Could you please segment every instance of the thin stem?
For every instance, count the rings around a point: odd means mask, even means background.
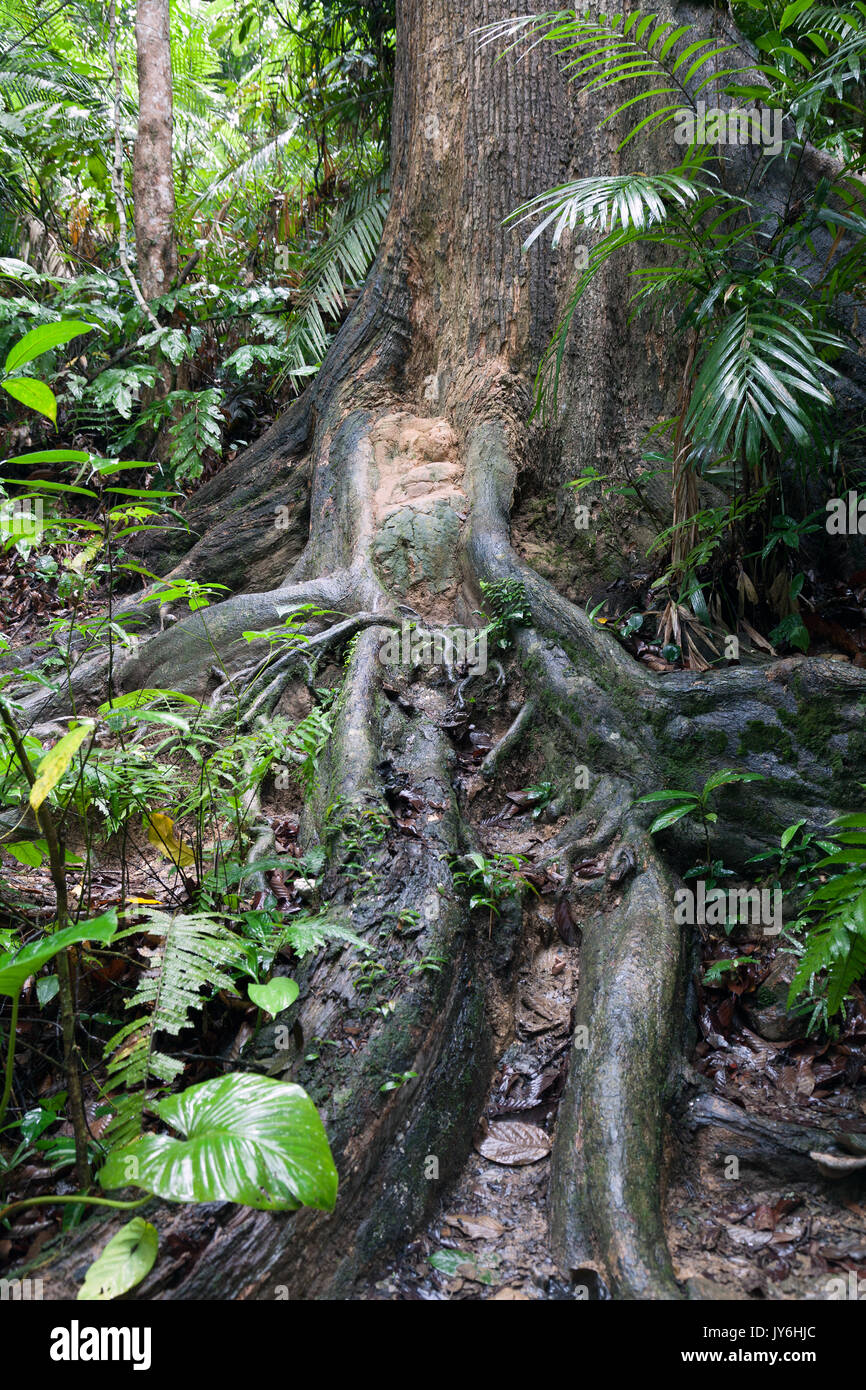
[[[0,1124],[5,1115],[12,1089],[14,1059],[16,1043],[17,1022],[20,1000],[20,990],[13,998],[8,1041],[4,1089],[2,1099],[0,1103]]]
[[[115,1199],[91,1197],[82,1195],[62,1195],[50,1194],[43,1196],[22,1199],[6,1206],[0,1212],[0,1221],[17,1210],[38,1205],[73,1204],[99,1205],[117,1209],[133,1209],[139,1207],[152,1200],[152,1194],[147,1194],[141,1198],[127,1201]]]
[[[76,1014],[69,964],[69,951],[61,951],[56,958],[65,1071],[69,1100],[69,1115],[74,1134],[76,1159],[75,1165],[76,1179],[80,1187],[87,1188],[90,1178],[88,1154],[88,1132],[79,1065],[79,1052],[75,1038]],[[68,898],[64,848],[47,801],[43,802],[35,814],[48,848],[50,875],[56,894],[56,929],[62,929],[68,918]],[[0,718],[7,731],[20,767],[30,787],[34,785],[36,776],[16,724],[5,702],[0,699]]]
[[[160,325],[144,297],[141,289],[131,269],[128,258],[127,225],[125,203],[121,125],[122,93],[122,80],[117,60],[116,45],[116,19],[115,0],[110,0],[108,15],[108,54],[114,82],[113,152],[114,156],[111,172],[111,181],[118,219],[118,246],[120,263],[137,303],[155,329],[159,329]]]

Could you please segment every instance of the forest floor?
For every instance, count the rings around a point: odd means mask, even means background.
[[[358,1295],[368,1299],[578,1299],[605,1295],[591,1269],[565,1278],[550,1256],[546,1208],[551,1143],[568,1063],[580,963],[581,920],[589,913],[616,914],[621,900],[611,868],[619,843],[575,866],[570,881],[549,848],[568,816],[551,817],[557,789],[541,785],[544,752],[530,733],[489,780],[480,774],[480,763],[510,725],[526,694],[506,657],[504,669],[474,683],[465,702],[446,685],[432,696],[423,682],[411,693],[421,714],[448,730],[458,759],[455,783],[464,819],[482,854],[519,856],[530,887],[519,913],[475,911],[472,925],[482,940],[496,1064],[471,1154],[422,1231],[397,1255],[368,1277]],[[862,1200],[859,1157],[866,1149],[866,1000],[860,992],[843,1033],[833,1041],[815,1039],[783,1006],[788,978],[784,946],[737,927],[730,935],[705,929],[693,981],[699,1010],[687,1075],[689,1097],[669,1125],[670,1177],[664,1210],[675,1273],[694,1296],[756,1299],[829,1298],[832,1282],[866,1270],[866,1201]],[[87,884],[69,877],[87,915],[132,899],[167,904],[177,892],[140,833],[106,845]],[[242,1062],[255,1033],[249,1007],[224,997],[210,1005],[198,1035],[180,1039],[187,1084]],[[0,602],[8,630],[20,643],[38,640],[64,611],[47,580],[22,590],[20,569],[7,559],[0,575]],[[272,789],[263,797],[263,812],[287,865],[268,879],[284,911],[299,911],[304,903],[295,883],[300,800]],[[81,976],[79,1000],[84,1019],[121,1022],[122,1004],[141,966],[127,955]],[[563,591],[585,603],[572,551],[557,544],[551,519],[546,533],[537,507],[515,524],[515,538]],[[32,920],[50,918],[55,898],[47,870],[26,869],[3,851],[3,875],[13,902],[25,904]],[[31,1260],[60,1227],[59,1217],[34,1219],[23,1211],[0,1244],[0,1264]],[[51,1095],[59,1075],[29,1044],[30,1021],[26,992],[20,1027],[23,1084],[35,1094]],[[866,630],[849,616],[843,634],[816,631],[815,653],[856,662]],[[31,1163],[17,1174],[9,1199],[64,1188],[51,1168]],[[355,997],[329,1041],[337,1053],[358,1049],[366,1001]],[[829,1176],[808,1154],[822,1133],[853,1156],[841,1178]],[[746,959],[715,988],[702,983],[712,962],[736,956]],[[833,612],[863,600],[854,575]],[[629,601],[637,591],[628,581],[612,580],[605,591]]]

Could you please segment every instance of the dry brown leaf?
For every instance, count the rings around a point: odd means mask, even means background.
[[[741,618],[740,623],[749,637],[756,645],[774,656],[778,655],[775,649],[770,642],[759,633],[745,618]]]
[[[487,1159],[501,1165],[514,1166],[534,1163],[547,1156],[551,1147],[551,1140],[547,1133],[539,1127],[520,1121],[505,1121],[491,1126],[488,1132],[476,1146],[478,1152]]]
[[[492,1217],[484,1215],[475,1216],[465,1213],[446,1214],[444,1219],[451,1226],[460,1230],[464,1236],[471,1240],[494,1239],[503,1233],[505,1229],[502,1223]]]

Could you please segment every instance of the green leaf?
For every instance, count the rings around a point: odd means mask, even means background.
[[[787,848],[799,829],[807,822],[802,819],[800,821],[786,828],[781,837],[780,844],[782,849]]]
[[[468,1265],[474,1270],[473,1278],[479,1283],[488,1285],[494,1282],[495,1275],[493,1270],[479,1266],[476,1255],[459,1250],[443,1248],[428,1257],[429,1262],[432,1267],[447,1275],[452,1277],[456,1275],[461,1267]]]
[[[3,844],[4,850],[25,866],[37,868],[43,863],[44,854],[38,843],[33,841],[22,841],[14,844]]]
[[[100,716],[106,716],[121,710],[136,709],[143,705],[162,699],[167,701],[174,700],[197,706],[201,703],[191,696],[177,691],[152,688],[144,688],[113,697],[98,707],[97,712]]]
[[[733,959],[716,960],[709,965],[703,978],[703,984],[710,986],[720,984],[725,973],[729,971],[735,971],[742,964],[750,963],[751,958],[747,956],[739,956]]]
[[[687,791],[670,789],[652,792],[637,799],[633,804],[636,805],[667,800],[676,800],[682,802],[689,801],[697,804],[700,798],[695,794]]]
[[[98,918],[62,929],[22,948],[16,952],[0,953],[0,994],[13,998],[19,993],[27,978],[36,972],[52,958],[68,947],[86,941],[93,941],[107,946],[117,928],[117,912],[112,908]]]
[[[258,1006],[274,1017],[295,1002],[299,993],[299,987],[295,980],[284,977],[276,977],[264,984],[251,984],[248,988],[249,998]]]
[[[41,325],[25,334],[12,348],[6,357],[5,372],[9,373],[32,361],[46,352],[80,335],[92,331],[94,325],[77,320],[70,320]]]
[[[57,408],[57,401],[53,392],[44,382],[28,377],[12,377],[0,383],[0,387],[16,400],[50,419],[56,426]]]
[[[7,478],[2,478],[2,482],[5,487],[10,485],[27,487],[30,491],[29,495],[38,496],[39,492],[50,491],[78,494],[89,498],[96,499],[98,495],[93,490],[66,484],[62,484],[40,479],[36,484],[26,480]]]
[[[797,18],[812,6],[815,0],[793,0],[793,2],[787,6],[783,12],[779,27],[780,32],[784,31]]]
[[[771,630],[768,636],[771,643],[778,645],[785,643],[796,647],[803,652],[807,652],[810,642],[809,633],[799,614],[789,614],[781,620],[779,624]]]
[[[651,835],[663,829],[667,828],[694,811],[695,807],[693,803],[685,805],[676,806],[655,819],[649,828]]]
[[[302,1204],[329,1211],[335,1206],[338,1178],[322,1124],[311,1098],[297,1085],[253,1074],[231,1074],[188,1087],[183,1093],[164,1099],[154,1107],[160,1118],[185,1138],[148,1134],[112,1153],[97,1177],[106,1191],[132,1183],[165,1199],[178,1202],[233,1201],[262,1210],[293,1210]]]
[[[818,861],[816,867],[821,868],[832,865],[866,864],[866,848],[855,849],[851,848],[828,856]]]
[[[729,769],[721,769],[709,777],[704,785],[703,792],[704,796],[724,785],[761,780],[765,780],[762,774],[754,773],[739,773]]]
[[[57,742],[44,756],[38,765],[36,779],[30,792],[29,801],[32,808],[37,811],[46,797],[64,774],[77,750],[88,735],[92,733],[94,725],[92,720],[87,720],[72,729]]]
[[[167,711],[149,710],[138,710],[131,712],[121,710],[117,712],[119,722],[124,723],[151,723],[174,728],[185,734],[189,733],[190,727],[188,721],[181,716]]]
[[[470,1253],[456,1249],[444,1248],[429,1256],[429,1263],[434,1269],[453,1277],[459,1267],[465,1264],[475,1265],[474,1256]]]
[[[59,980],[57,974],[54,974],[37,978],[36,985],[37,999],[40,1007],[44,1007],[59,993]]]
[[[85,463],[90,462],[91,456],[88,452],[79,450],[63,449],[55,450],[40,450],[16,456],[12,456],[4,460],[4,465],[11,464],[19,464],[27,466],[42,463],[62,463],[66,462]]]
[[[156,1228],[141,1216],[131,1220],[109,1241],[100,1255],[88,1268],[84,1283],[78,1293],[77,1300],[110,1300],[118,1297],[139,1283],[148,1274],[156,1259],[158,1248],[158,1234]]]

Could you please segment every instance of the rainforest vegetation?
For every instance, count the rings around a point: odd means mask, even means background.
[[[0,1275],[10,1296],[92,1300],[816,1300],[848,1297],[862,1260],[866,1134],[866,372],[862,347],[866,254],[866,2],[625,3],[529,15],[502,0],[0,0]]]

